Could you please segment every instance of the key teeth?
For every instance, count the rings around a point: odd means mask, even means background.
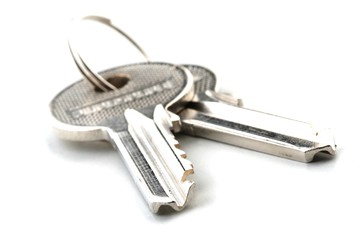
[[[180,144],[175,144],[177,145],[172,145],[176,148],[173,148],[173,150],[178,159],[182,166],[184,170],[184,173],[181,179],[181,182],[183,182],[187,181],[187,178],[189,175],[194,173],[193,166],[192,162],[190,160],[186,159],[187,157],[186,152],[179,148],[181,147]]]
[[[170,129],[172,132],[176,133],[180,132],[182,127],[180,117],[177,115],[171,112],[168,112],[169,119],[169,123]]]
[[[182,149],[181,150],[181,145],[175,138],[174,136],[173,140],[174,139],[173,147],[174,145],[176,149],[175,150],[175,151],[178,156],[182,156],[181,157],[186,159],[187,157],[187,156],[186,152]]]
[[[174,151],[176,154],[178,156],[185,159],[187,158],[187,156],[186,152],[182,149],[181,148],[181,144],[177,141],[179,140],[176,140],[174,135],[172,133],[171,136],[172,134],[172,139],[173,141],[172,146],[176,147],[174,149]]]
[[[185,170],[184,176],[186,176],[181,179],[185,179],[188,175],[193,173],[193,167],[192,163],[188,160],[187,161],[187,156],[185,151],[181,149],[181,146],[179,142],[171,131],[171,129],[175,129],[173,124],[179,121],[180,121],[180,117],[172,113],[166,112],[166,111],[161,104],[155,107],[154,118],[156,119],[154,119],[159,129],[164,135],[164,137],[169,144],[179,160]]]
[[[183,175],[181,179],[181,182],[183,182],[187,181],[188,176],[195,173],[194,172],[194,171],[192,162],[185,158],[187,157],[185,152],[179,149],[175,149],[175,154],[177,155],[180,162],[183,167],[184,171]]]
[[[187,157],[187,155],[185,151],[179,148],[182,146],[179,144],[175,145],[172,145],[176,148],[173,148],[174,151],[176,155],[177,155],[180,162],[184,169],[184,174],[181,180],[182,181],[184,182],[189,175],[194,173],[193,166],[192,162],[190,160],[186,159]]]
[[[183,182],[187,181],[188,176],[192,174],[194,174],[194,172],[193,168],[189,169],[186,169],[184,172],[184,174],[181,180]]]

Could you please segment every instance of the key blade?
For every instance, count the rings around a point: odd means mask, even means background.
[[[139,149],[149,167],[150,167],[165,194],[157,194],[150,190],[149,182],[138,174],[134,177],[143,193],[148,202],[150,209],[154,212],[158,212],[160,207],[166,205],[171,206],[174,210],[179,211],[185,207],[191,195],[194,182],[186,179],[188,175],[193,172],[191,163],[181,157],[180,151],[174,151],[174,147],[175,138],[168,135],[170,131],[164,131],[169,125],[163,126],[161,122],[156,123],[162,126],[161,129],[158,129],[154,121],[137,111],[132,109],[127,109],[124,114],[128,125],[128,131]],[[162,108],[162,111],[155,111],[154,115],[166,113]],[[134,168],[132,172],[138,172]],[[173,140],[168,142],[168,139]],[[132,165],[131,160],[129,165]],[[161,117],[166,117],[166,115]]]
[[[303,162],[311,162],[317,153],[322,152],[335,156],[336,146],[333,137],[329,129],[319,130],[310,124],[265,113],[248,109],[236,107],[216,102],[193,102],[189,104],[187,109],[180,114],[182,121],[183,131],[191,135],[203,137],[262,152],[286,158]]]

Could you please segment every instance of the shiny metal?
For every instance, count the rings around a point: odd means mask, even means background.
[[[169,206],[178,211],[182,210],[187,204],[192,194],[194,182],[188,179],[189,175],[193,173],[192,163],[185,159],[185,153],[177,148],[179,144],[170,130],[177,124],[178,119],[167,113],[170,106],[174,109],[180,109],[183,105],[194,97],[192,76],[188,70],[184,68],[162,63],[141,63],[114,68],[101,73],[104,77],[120,73],[131,74],[136,72],[136,76],[124,88],[106,92],[95,92],[85,79],[75,83],[58,94],[52,101],[50,106],[54,122],[55,129],[59,136],[65,139],[79,141],[88,141],[105,140],[110,142],[119,152],[148,204],[151,211],[157,213],[162,206]]]
[[[179,115],[181,119],[182,127],[181,131],[189,135],[202,137],[278,156],[303,162],[311,162],[316,154],[321,152],[335,156],[336,149],[336,145],[333,137],[329,129],[319,129],[310,124],[253,110],[242,108],[242,101],[228,95],[225,95],[215,92],[216,79],[214,74],[209,70],[199,66],[187,65],[186,67],[191,71],[194,77],[196,96]]]
[[[169,105],[169,108],[172,118],[177,118],[173,113],[180,113],[181,121],[181,127],[178,120],[172,127],[175,132],[180,131],[195,136],[199,136],[259,151],[287,158],[304,162],[311,162],[317,153],[324,152],[334,156],[336,147],[334,140],[329,130],[325,130],[319,131],[310,124],[277,116],[243,108],[243,104],[241,100],[227,94],[220,93],[215,91],[216,79],[214,74],[209,70],[199,66],[191,65],[184,66],[189,68],[194,78],[194,84],[197,95],[188,104],[185,110]],[[77,65],[85,77],[87,79],[103,91],[114,90],[115,88],[110,82],[90,70],[69,42],[70,49]],[[97,21],[111,27],[124,36],[130,41],[140,50],[148,61],[148,57],[138,44],[121,30],[113,25],[109,19],[97,16],[89,16],[84,18]]]
[[[184,152],[175,148],[179,145],[179,144],[171,132],[172,125],[168,114],[162,105],[156,105],[154,112],[154,120],[146,117],[136,110],[128,109],[125,112],[125,117],[129,125],[128,129],[132,137],[147,161],[164,190],[166,194],[161,200],[154,200],[149,204],[152,211],[157,212],[161,205],[169,205],[174,209],[178,211],[182,209],[186,205],[189,193],[194,183],[191,181],[186,180],[189,174],[193,174],[193,167],[191,163],[184,158]],[[148,189],[143,187],[140,189]]]
[[[74,24],[73,24],[70,32],[68,38],[68,43],[71,54],[76,65],[83,76],[86,79],[98,89],[105,92],[105,91],[116,90],[118,87],[114,85],[106,79],[96,72],[93,72],[84,61],[77,50],[77,46],[74,46],[73,39],[75,34],[74,31]],[[82,18],[74,20],[75,23],[81,20],[90,20],[98,22],[113,29],[122,35],[128,40],[141,52],[145,59],[149,62],[149,58],[143,49],[127,34],[118,27],[114,25],[111,20],[101,16],[87,16]],[[118,75],[119,79],[124,79],[124,81],[128,81],[127,79],[132,77],[119,73]],[[125,82],[119,85],[123,86],[127,83]]]

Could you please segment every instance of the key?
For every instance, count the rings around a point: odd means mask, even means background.
[[[191,162],[187,160],[184,152],[177,148],[179,144],[170,130],[173,126],[172,120],[176,122],[167,112],[170,106],[173,111],[179,111],[183,103],[193,98],[192,77],[189,71],[183,68],[163,63],[141,63],[118,67],[101,73],[105,79],[126,75],[131,76],[131,80],[119,89],[107,92],[95,91],[89,82],[84,79],[73,84],[58,94],[52,101],[50,105],[55,124],[55,131],[64,139],[80,141],[88,141],[105,140],[111,142],[121,155],[148,204],[151,211],[156,213],[163,206],[169,206],[177,211],[182,210],[186,205],[192,193],[194,184],[193,180],[188,180],[188,176],[194,172]]]
[[[311,162],[316,154],[321,152],[335,156],[336,146],[333,137],[329,129],[318,129],[308,123],[303,122],[281,117],[249,109],[243,108],[241,100],[235,98],[226,94],[219,93],[215,91],[216,81],[215,75],[209,70],[200,66],[190,65],[184,65],[190,70],[194,77],[195,95],[194,99],[186,105],[186,109],[179,113],[182,125],[182,132],[193,136],[206,138],[254,150],[286,158],[303,162]]]

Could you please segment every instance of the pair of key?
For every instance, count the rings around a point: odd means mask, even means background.
[[[329,131],[318,131],[309,124],[276,116],[242,108],[239,100],[229,95],[219,93],[215,91],[216,81],[215,75],[209,70],[203,67],[194,65],[177,65],[166,63],[146,62],[121,66],[96,74],[92,73],[79,56],[71,48],[75,61],[85,77],[58,94],[52,101],[50,105],[55,122],[55,128],[61,137],[71,140],[82,141],[90,141],[105,140],[111,142],[121,155],[150,208],[155,213],[163,206],[169,206],[178,211],[184,208],[193,192],[194,182],[187,177],[194,172],[192,163],[186,159],[186,154],[180,149],[174,133],[181,132],[195,136],[199,136],[304,162],[310,162],[319,151],[335,155],[335,144]],[[86,19],[100,21],[110,26],[111,21],[100,17],[91,17]],[[126,35],[139,49],[138,45]],[[115,82],[119,83],[117,88]]]

